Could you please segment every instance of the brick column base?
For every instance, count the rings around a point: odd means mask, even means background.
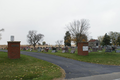
[[[8,58],[12,59],[16,59],[20,58],[20,41],[8,41]]]
[[[83,55],[84,56],[88,55],[88,49],[87,51],[88,43],[89,42],[80,42],[82,43],[78,43],[78,55]]]

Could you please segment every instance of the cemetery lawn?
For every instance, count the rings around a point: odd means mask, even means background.
[[[116,65],[120,66],[120,53],[115,53],[115,51],[111,52],[112,53],[108,52],[104,52],[106,51],[104,50],[100,52],[99,51],[97,52],[90,52],[89,55],[85,56],[78,55],[76,50],[76,53],[73,54],[69,53],[63,53],[60,51],[59,51],[55,53],[50,52],[52,51],[46,52],[43,53],[55,55],[63,57],[72,59],[85,62],[93,63],[97,64],[112,65]]]
[[[58,78],[62,76],[61,68],[53,64],[46,61],[41,60],[36,58],[24,55],[21,54],[21,58],[19,59],[10,59],[7,57],[7,53],[5,52],[0,52],[0,80],[51,80],[55,78]]]

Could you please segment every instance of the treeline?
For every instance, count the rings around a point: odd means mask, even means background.
[[[104,46],[105,45],[120,45],[120,32],[115,32],[111,31],[107,34],[106,32],[104,36],[99,36],[98,39],[100,42],[100,44]]]

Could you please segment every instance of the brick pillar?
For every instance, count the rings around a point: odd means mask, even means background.
[[[8,58],[12,59],[16,59],[20,58],[20,41],[8,41]]]
[[[80,42],[82,43],[78,43],[78,55],[83,55],[84,56],[88,55],[88,42]]]

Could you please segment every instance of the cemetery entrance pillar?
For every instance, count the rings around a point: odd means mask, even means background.
[[[78,55],[83,55],[84,56],[88,55],[88,42],[80,42],[82,43],[78,43]]]
[[[20,41],[8,41],[8,58],[12,59],[16,59],[20,58]]]

